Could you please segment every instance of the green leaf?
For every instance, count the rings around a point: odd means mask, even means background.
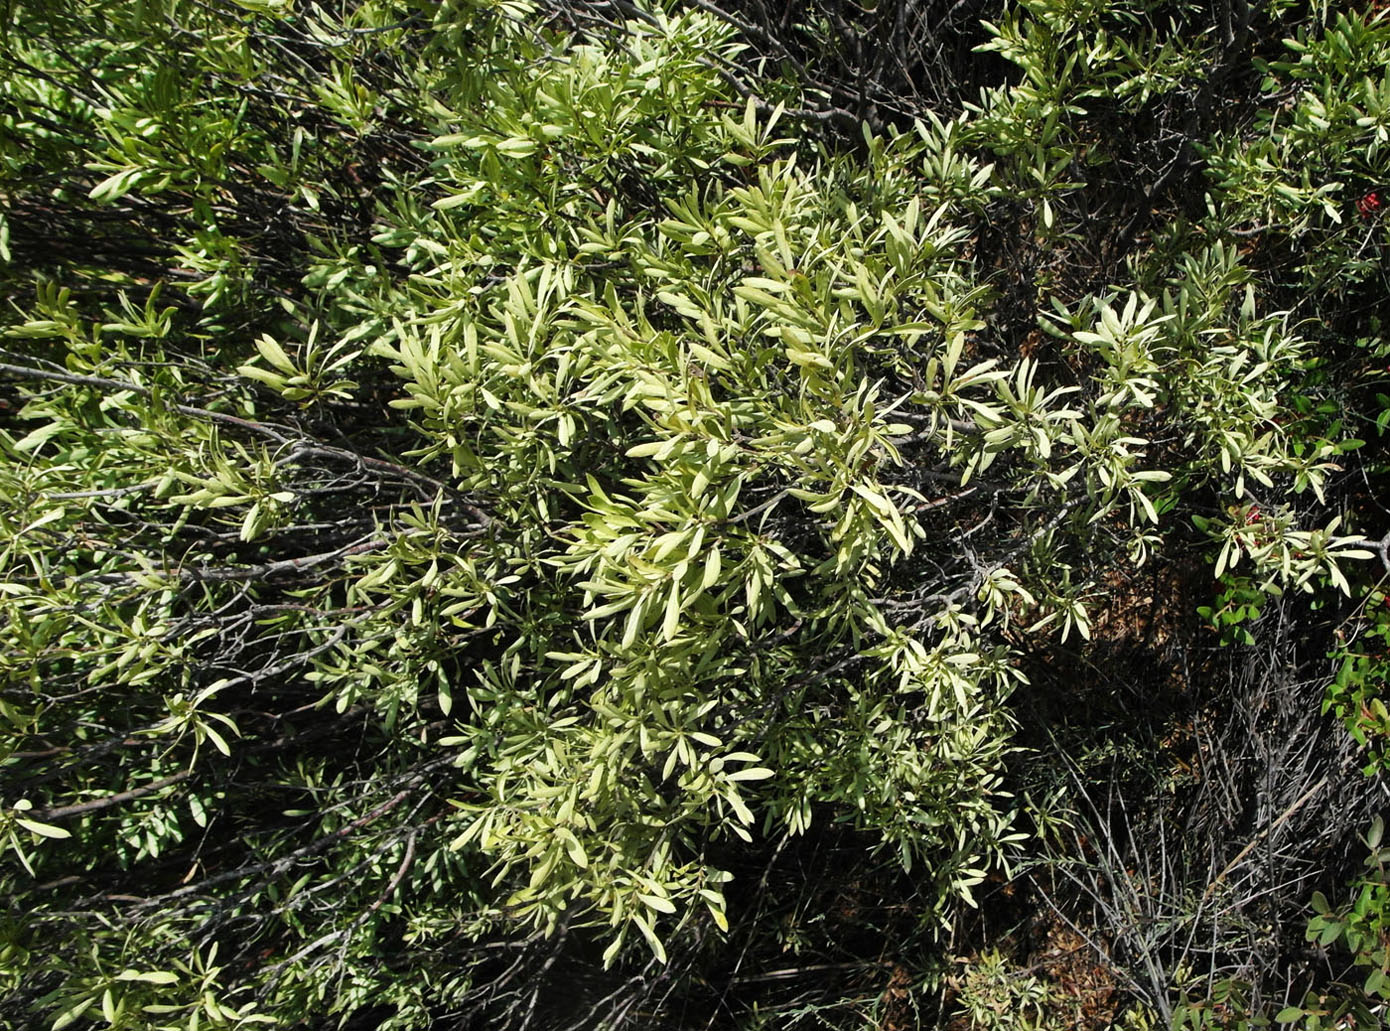
[[[615,961],[623,946],[624,942],[624,937],[621,931],[618,935],[614,936],[602,954],[602,962],[605,970],[610,969],[612,965]]]
[[[721,552],[719,546],[715,544],[706,555],[703,570],[701,584],[702,589],[707,591],[719,582],[722,566]]]
[[[62,1013],[56,1018],[51,1026],[50,1031],[61,1031],[81,1018],[92,1005],[97,1002],[98,996],[92,996],[76,1004]]]
[[[112,174],[92,188],[89,194],[90,199],[103,203],[116,201],[132,189],[143,173],[144,169],[137,167],[128,167],[120,170]]]
[[[561,832],[562,841],[571,860],[577,866],[584,870],[589,864],[588,858],[581,844],[575,835],[564,828]]]
[[[230,757],[231,753],[230,747],[220,733],[209,725],[203,724],[201,728],[202,732],[213,744],[215,748],[225,756]]]
[[[679,628],[680,622],[680,584],[678,580],[673,579],[666,603],[662,627],[662,638],[667,641],[673,640]]]
[[[726,779],[730,781],[753,781],[764,780],[775,776],[775,772],[771,769],[764,767],[751,767],[732,772],[726,774]]]
[[[275,368],[287,375],[292,376],[298,371],[287,354],[275,340],[265,333],[256,339],[255,346],[261,355]]]
[[[667,961],[667,954],[664,946],[655,933],[649,922],[641,915],[634,913],[631,917],[632,922],[636,925],[651,949],[658,962],[664,965]]]
[[[663,897],[647,894],[639,893],[637,897],[647,906],[656,911],[666,914],[673,914],[677,911],[675,906],[670,900]]]
[[[496,148],[499,153],[510,158],[517,159],[533,155],[537,149],[536,141],[526,138],[514,137],[499,143]]]
[[[40,836],[52,839],[65,839],[71,837],[70,832],[64,829],[48,824],[20,817],[15,817],[15,822],[22,827]]]

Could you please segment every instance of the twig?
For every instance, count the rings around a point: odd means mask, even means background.
[[[1386,571],[1390,574],[1390,531],[1377,542],[1373,542],[1371,546],[1380,558]]]
[[[456,489],[425,474],[393,462],[326,445],[297,436],[287,427],[275,428],[268,424],[181,403],[170,403],[169,408],[179,414],[241,429],[267,438],[292,449],[293,453],[344,460],[363,466],[392,474],[447,494],[463,507],[482,529],[491,524],[492,518],[476,506],[463,500]],[[0,373],[7,373],[23,378],[65,383],[115,392],[132,392],[145,397],[153,396],[154,391],[150,388],[125,381],[103,377],[54,371],[0,362]]]
[[[396,893],[415,860],[417,831],[413,828],[407,837],[406,850],[400,866],[386,887],[377,897],[368,908],[357,920],[357,924],[364,922],[366,918],[377,911]]]
[[[160,480],[151,480],[140,483],[123,487],[71,492],[43,493],[48,500],[72,500],[102,497],[121,497],[147,490],[159,485]]]
[[[1328,775],[1324,776],[1296,800],[1278,817],[1258,833],[1226,866],[1209,884],[1202,897],[1204,902],[1224,879],[1267,837],[1294,815],[1304,804],[1325,787],[1328,782]]]
[[[755,507],[725,520],[728,524],[735,524],[745,522],[757,515],[773,507],[790,494],[790,487],[780,491],[766,501],[761,503]]]
[[[862,969],[886,969],[894,965],[891,961],[881,960],[855,960],[837,963],[810,964],[805,966],[781,969],[763,973],[732,977],[729,984],[750,984],[796,977],[809,973]]]
[[[87,802],[34,811],[33,815],[42,820],[46,820],[78,815],[101,810],[152,794],[188,779],[192,774],[193,770],[185,770],[178,773],[143,786]]]

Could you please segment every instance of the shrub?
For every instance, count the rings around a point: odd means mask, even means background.
[[[8,7],[0,256],[10,294],[0,371],[16,400],[0,430],[4,816],[3,1010],[22,1026],[223,1027],[371,1016],[394,1028],[473,1019],[529,1024],[552,965],[574,963],[595,1026],[662,1009],[665,978],[696,980],[726,932],[772,951],[794,939],[731,905],[733,877],[829,824],[910,874],[920,935],[948,927],[1024,840],[1007,777],[1022,653],[1088,640],[1104,585],[1197,526],[1216,565],[1258,593],[1352,591],[1349,566],[1370,554],[1328,495],[1351,441],[1326,410],[1285,425],[1290,396],[1336,407],[1315,341],[1244,258],[1229,205],[1199,229],[1179,224],[1119,280],[1011,279],[1009,248],[1085,250],[1084,116],[1116,118],[1177,90],[1206,54],[1152,28],[1152,6],[1028,3],[986,30],[1023,75],[965,111],[867,127],[852,149],[808,128],[846,123],[793,81],[752,79],[730,20],[675,7],[540,7],[517,0],[377,0],[298,7],[282,0],[18,3]],[[1211,166],[1228,179],[1248,174],[1236,144],[1217,140]]]

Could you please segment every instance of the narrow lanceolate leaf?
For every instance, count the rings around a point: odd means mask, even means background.
[[[161,985],[174,984],[178,982],[178,976],[168,971],[138,971],[131,969],[126,969],[116,976],[118,980],[127,981],[134,981]]]
[[[662,626],[662,638],[668,641],[673,639],[679,630],[680,622],[680,582],[673,579],[665,607]]]
[[[99,999],[96,995],[81,1001],[61,1013],[52,1023],[50,1031],[61,1031],[73,1024],[85,1014]]]
[[[725,774],[726,779],[732,781],[752,781],[768,779],[775,776],[775,771],[765,767],[753,767],[739,770]]]
[[[645,905],[658,912],[666,914],[672,914],[676,912],[676,907],[670,900],[663,897],[646,894],[639,894],[638,897]]]
[[[119,199],[132,189],[142,175],[144,170],[137,167],[132,167],[119,170],[101,181],[90,190],[89,197],[93,200],[104,202],[113,202]]]
[[[15,822],[20,826],[40,836],[53,839],[65,839],[71,837],[70,832],[62,828],[30,819],[15,816]]]
[[[275,368],[286,375],[293,375],[296,371],[294,364],[277,341],[268,335],[263,334],[255,340],[255,345],[260,354]]]

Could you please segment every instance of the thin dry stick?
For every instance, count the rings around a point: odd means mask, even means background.
[[[481,528],[491,525],[492,517],[479,508],[460,499],[458,490],[413,469],[385,460],[322,444],[294,436],[294,431],[284,427],[273,427],[264,423],[181,403],[171,403],[167,406],[173,411],[192,418],[200,418],[260,435],[291,448],[292,453],[350,461],[358,465],[379,470],[447,494],[466,511]],[[126,381],[97,376],[74,374],[0,362],[0,373],[7,373],[24,378],[86,386],[114,392],[131,392],[149,398],[154,392],[151,388]]]
[[[1328,778],[1325,774],[1321,779],[1296,800],[1277,818],[1256,835],[1226,866],[1208,886],[1202,897],[1204,903],[1219,884],[1267,837],[1290,818],[1309,800],[1327,784]]]
[[[192,770],[185,770],[140,787],[86,802],[34,811],[34,815],[37,819],[46,820],[78,815],[101,810],[149,795],[188,779],[192,774]]]

